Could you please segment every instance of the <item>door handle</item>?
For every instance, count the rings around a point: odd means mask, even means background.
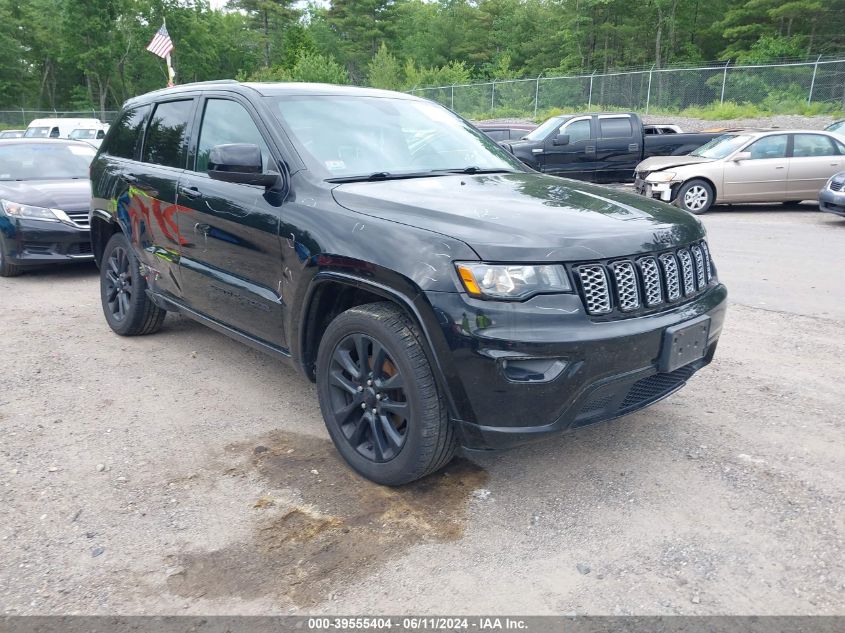
[[[784,169],[784,166],[775,166],[775,169],[781,170],[779,169]]]
[[[180,193],[188,198],[197,198],[202,195],[198,188],[194,186],[190,187],[180,187]]]

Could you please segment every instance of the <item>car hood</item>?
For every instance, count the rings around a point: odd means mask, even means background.
[[[0,181],[0,198],[19,203],[68,211],[76,211],[87,210],[90,206],[91,194],[90,181],[86,179],[62,179],[60,180]]]
[[[686,155],[684,156],[657,156],[648,158],[639,163],[635,169],[636,172],[646,171],[651,172],[673,167],[677,167],[694,164],[713,162],[714,159]]]
[[[439,177],[341,184],[333,190],[334,199],[348,210],[432,231],[461,240],[475,250],[481,259],[494,261],[572,261],[607,258],[654,251],[700,239],[705,233],[699,221],[691,215],[674,207],[633,194],[576,181],[531,173]]]

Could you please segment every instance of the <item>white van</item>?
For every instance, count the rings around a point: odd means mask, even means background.
[[[69,138],[71,132],[78,128],[92,128],[101,129],[103,125],[98,118],[45,118],[43,119],[35,119],[29,125],[24,135],[27,138]]]

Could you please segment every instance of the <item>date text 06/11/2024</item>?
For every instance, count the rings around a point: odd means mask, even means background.
[[[309,618],[307,625],[308,631],[351,630],[390,630],[395,629],[407,631],[425,630],[436,631],[505,630],[527,630],[527,624],[524,620],[511,618],[489,617],[468,618],[464,617],[404,617],[400,619],[385,617],[336,617],[334,618]]]

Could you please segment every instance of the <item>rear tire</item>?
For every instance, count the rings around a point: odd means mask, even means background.
[[[391,302],[379,302],[351,308],[334,319],[326,329],[318,350],[316,370],[320,407],[329,433],[339,453],[356,472],[379,484],[397,486],[419,479],[442,468],[453,458],[457,445],[457,438],[421,342],[422,338],[416,324]]]
[[[676,204],[678,207],[696,215],[705,213],[710,209],[715,199],[715,193],[712,186],[704,180],[694,179],[683,184],[679,190],[676,200]]]
[[[159,330],[167,313],[154,304],[146,294],[147,284],[140,271],[140,265],[129,242],[123,233],[116,233],[109,240],[103,253],[100,271],[101,302],[106,321],[114,332],[123,336],[133,336],[151,334]]]
[[[0,277],[12,277],[20,275],[23,271],[23,267],[13,264],[8,259],[3,244],[2,239],[0,239]]]

